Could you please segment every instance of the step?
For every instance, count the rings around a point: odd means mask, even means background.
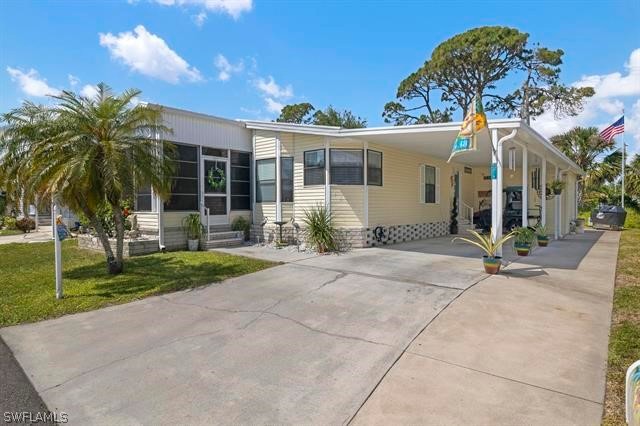
[[[209,239],[210,241],[215,240],[222,240],[240,238],[244,238],[244,231],[225,231],[221,232],[211,232],[209,235]]]
[[[203,246],[205,250],[216,249],[214,248],[230,247],[241,246],[244,241],[244,237],[239,238],[232,238],[228,239],[212,240],[204,242]]]
[[[227,224],[225,225],[211,225],[210,224],[209,229],[211,233],[216,232],[227,232],[231,231],[231,226]],[[204,227],[206,231],[206,224]]]

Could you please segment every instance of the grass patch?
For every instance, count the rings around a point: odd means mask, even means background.
[[[4,326],[47,319],[67,314],[92,310],[110,305],[124,303],[150,296],[194,287],[261,270],[275,265],[275,263],[215,252],[179,252],[159,253],[125,259],[125,273],[114,276],[107,274],[104,255],[78,248],[75,240],[69,240],[62,243],[64,299],[55,300],[54,253],[54,242],[24,244],[16,243],[0,245],[0,326]]]
[[[3,229],[1,230],[0,231],[0,236],[8,236],[22,234],[24,233],[20,230],[14,229]]]
[[[624,413],[625,381],[626,369],[634,362],[640,358],[640,267],[640,229],[630,229],[622,232],[616,271],[612,322],[609,346],[609,355],[603,425],[625,425]]]

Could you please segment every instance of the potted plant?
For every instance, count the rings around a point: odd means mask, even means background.
[[[182,224],[187,236],[188,247],[189,251],[197,251],[199,247],[199,241],[203,233],[203,226],[201,223],[201,219],[199,213],[191,213],[183,219]]]
[[[546,226],[542,224],[538,224],[535,228],[535,232],[538,246],[543,247],[547,247],[549,240],[547,227]]]
[[[483,257],[483,263],[486,274],[496,274],[499,272],[501,264],[501,256],[496,255],[497,251],[503,246],[503,244],[514,236],[513,232],[503,236],[494,243],[491,237],[491,232],[487,235],[481,234],[473,230],[468,230],[476,239],[471,239],[460,237],[455,237],[452,241],[460,240],[478,247],[486,253]]]
[[[513,232],[515,236],[514,245],[516,251],[519,256],[527,256],[529,253],[536,235],[533,230],[527,227],[517,227]]]
[[[565,187],[565,182],[564,182],[560,180],[554,180],[547,184],[549,189],[554,195],[560,195],[562,191]]]

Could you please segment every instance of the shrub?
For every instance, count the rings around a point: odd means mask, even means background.
[[[513,230],[513,234],[515,235],[514,242],[516,246],[530,246],[533,242],[535,240],[536,236],[535,232],[531,229],[527,227],[518,227]]]
[[[323,207],[319,206],[308,211],[304,211],[305,217],[303,221],[305,223],[306,227],[305,233],[310,244],[320,253],[336,250],[337,246],[336,239],[336,231],[332,224],[332,215]]]
[[[17,229],[16,226],[16,218],[11,216],[5,216],[3,221],[4,223],[5,228],[9,230],[13,230]]]
[[[200,214],[196,213],[192,213],[183,218],[182,224],[188,239],[193,240],[199,239],[202,235],[204,228],[201,222]]]
[[[249,221],[244,217],[242,216],[238,216],[240,217],[236,217],[232,223],[231,227],[233,231],[243,231],[244,233],[244,238],[248,241],[250,237],[250,231],[251,225]]]
[[[24,233],[27,233],[34,229],[35,229],[35,221],[32,219],[28,217],[23,217],[15,221],[15,226]]]

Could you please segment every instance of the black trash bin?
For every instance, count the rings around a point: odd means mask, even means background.
[[[626,217],[626,212],[622,207],[613,205],[600,205],[600,207],[591,211],[591,221],[594,228],[601,227],[607,227],[611,229],[620,229],[623,227]]]

